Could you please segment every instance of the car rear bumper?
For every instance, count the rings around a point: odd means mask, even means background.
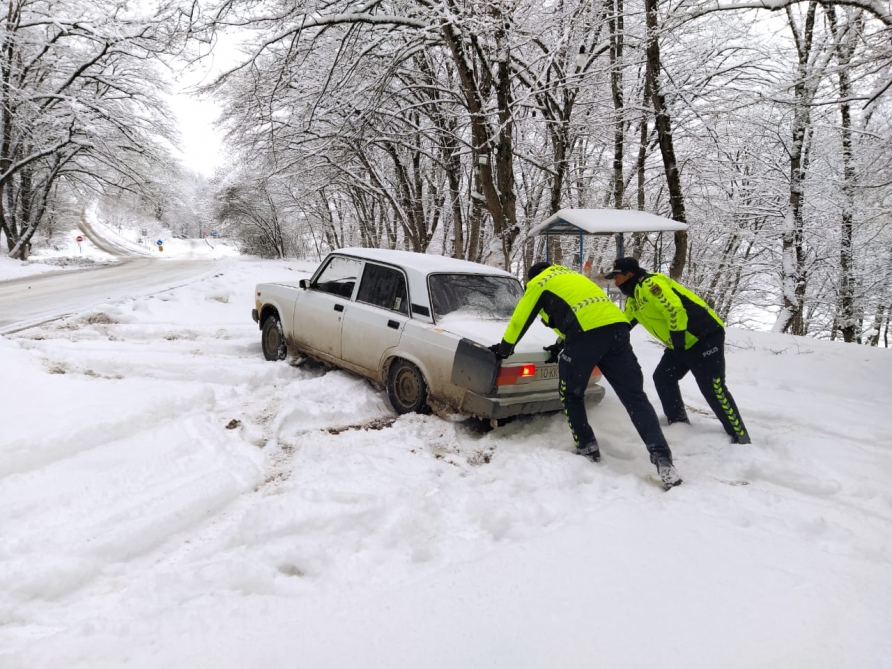
[[[555,378],[552,387],[546,390],[528,390],[521,385],[497,385],[500,363],[490,350],[471,340],[461,339],[457,347],[453,363],[451,382],[453,386],[465,391],[457,408],[459,412],[487,419],[501,419],[521,415],[563,410],[558,393],[558,383]],[[586,392],[586,398],[599,402],[605,394],[603,387],[595,384],[599,376],[591,380]]]
[[[460,412],[487,419],[501,419],[515,416],[562,410],[560,398],[553,392],[535,394],[511,397],[489,397],[468,391],[465,395],[459,408]],[[587,400],[601,401],[606,393],[601,385],[592,385],[587,388],[585,396]]]

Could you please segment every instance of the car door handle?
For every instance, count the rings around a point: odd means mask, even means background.
[[[398,321],[393,320],[389,320],[387,324],[387,327],[394,329],[399,329],[400,325]]]
[[[334,306],[334,310],[339,312],[343,312],[344,310],[344,305],[342,304],[335,304]]]

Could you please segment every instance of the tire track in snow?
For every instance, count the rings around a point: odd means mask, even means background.
[[[148,554],[180,534],[205,523],[256,486],[261,476],[260,460],[224,444],[233,440],[210,416],[193,415],[159,430],[150,448],[132,454],[132,440],[122,439],[93,449],[67,463],[59,463],[9,484],[3,498],[22,500],[3,509],[4,527],[14,536],[26,537],[7,549],[0,581],[0,589],[12,593],[14,599],[41,597],[62,597],[89,584],[110,563],[127,562]],[[55,470],[63,466],[77,476],[77,483],[48,489],[41,479],[60,480]],[[57,560],[33,559],[37,555],[64,555]],[[36,524],[38,529],[26,533],[22,523]],[[36,489],[42,490],[40,496],[27,493]],[[206,446],[216,442],[218,449]]]
[[[4,456],[0,461],[0,479],[40,469],[52,464],[75,456],[84,451],[104,447],[111,443],[127,438],[135,433],[151,430],[157,426],[158,416],[165,416],[167,421],[175,421],[199,409],[210,409],[214,403],[214,394],[206,389],[192,394],[168,400],[160,400],[139,412],[106,422],[91,425],[69,432],[63,438],[56,434],[44,437],[21,439],[10,443],[4,450]]]

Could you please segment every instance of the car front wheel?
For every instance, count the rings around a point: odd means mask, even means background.
[[[428,392],[427,385],[419,369],[413,364],[405,360],[397,360],[391,365],[388,375],[387,390],[390,401],[397,413],[402,414],[417,412],[426,413],[428,409],[427,404],[427,396]]]
[[[265,319],[262,330],[262,348],[264,356],[267,361],[275,361],[284,360],[287,355],[287,347],[285,341],[283,328],[278,316],[270,315]]]

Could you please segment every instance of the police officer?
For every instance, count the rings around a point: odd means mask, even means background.
[[[741,418],[736,404],[726,385],[724,349],[724,323],[712,309],[698,296],[667,276],[657,273],[647,273],[634,258],[624,257],[616,260],[605,278],[612,279],[621,292],[628,297],[625,310],[632,326],[640,322],[649,333],[667,347],[653,375],[654,383],[669,423],[689,422],[679,387],[679,381],[690,371],[693,375],[704,397],[734,443],[745,444],[752,442]]]
[[[588,421],[584,403],[584,393],[594,368],[597,365],[620,399],[645,445],[666,489],[679,485],[682,481],[673,465],[671,452],[660,427],[656,414],[643,389],[642,371],[630,344],[628,321],[622,312],[607,296],[603,290],[587,278],[562,266],[539,262],[530,268],[525,292],[515,309],[502,341],[490,348],[500,358],[507,358],[538,315],[562,336],[565,344],[559,358],[560,397],[579,454],[595,462],[600,460],[599,445]]]

